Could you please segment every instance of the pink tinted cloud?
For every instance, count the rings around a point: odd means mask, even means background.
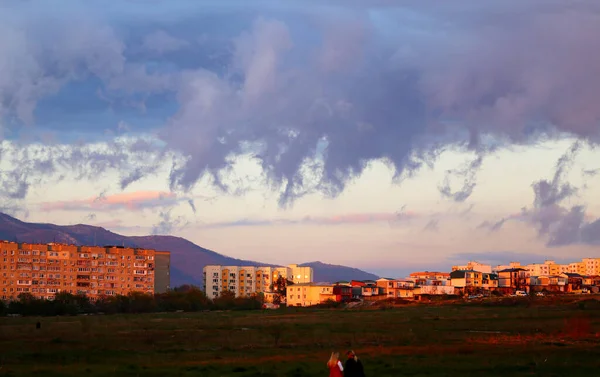
[[[40,207],[44,211],[66,210],[70,211],[85,210],[102,210],[117,209],[140,210],[145,208],[161,206],[175,203],[177,198],[175,194],[170,192],[156,191],[138,191],[134,192],[122,193],[106,196],[102,196],[80,200],[48,202],[41,203]]]

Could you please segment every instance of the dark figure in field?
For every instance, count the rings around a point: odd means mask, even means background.
[[[345,363],[344,370],[344,377],[365,377],[363,366],[362,362],[359,360],[354,351],[347,351],[347,359]]]

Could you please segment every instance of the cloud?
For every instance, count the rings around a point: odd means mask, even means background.
[[[477,172],[481,167],[483,160],[483,156],[478,156],[476,159],[466,164],[461,169],[454,169],[446,171],[446,176],[443,182],[439,187],[439,190],[442,196],[457,202],[464,202],[472,193],[476,186],[476,176]],[[450,180],[451,175],[457,177],[463,182],[461,188],[456,190],[452,190]]]
[[[91,210],[102,211],[122,209],[137,211],[147,208],[168,206],[179,200],[175,194],[170,192],[152,191],[138,191],[134,192],[122,193],[111,195],[101,195],[98,197],[81,200],[50,202],[41,203],[39,208],[43,211],[54,211],[58,210],[75,211],[86,211]]]
[[[183,229],[190,224],[187,222],[183,216],[178,216],[173,218],[171,215],[171,210],[167,210],[165,211],[161,211],[159,214],[160,221],[153,226],[152,233],[154,235],[169,235],[175,232]]]
[[[4,130],[14,139],[22,124],[47,125],[35,116],[40,100],[70,98],[62,104],[64,113],[81,115],[76,124],[92,138],[105,137],[96,117],[111,111],[127,115],[133,102],[154,114],[152,121],[136,113],[160,140],[148,150],[91,151],[89,146],[76,145],[53,153],[53,158],[30,155],[23,157],[27,167],[43,162],[18,180],[25,185],[6,191],[8,197],[25,197],[28,185],[41,183],[57,164],[73,167],[84,177],[97,175],[99,171],[123,169],[121,188],[156,172],[157,164],[172,159],[169,180],[172,190],[190,191],[205,176],[227,193],[238,193],[235,182],[228,182],[229,171],[239,155],[252,156],[262,167],[266,184],[280,192],[282,206],[311,191],[336,196],[374,160],[385,160],[398,180],[434,163],[440,151],[451,147],[476,151],[478,158],[453,174],[461,180],[457,190],[446,180],[439,186],[443,196],[464,202],[474,189],[477,169],[485,155],[499,146],[527,143],[568,135],[595,143],[599,140],[600,56],[600,5],[589,1],[568,5],[558,0],[510,1],[475,7],[470,1],[458,0],[451,7],[427,2],[407,6],[384,2],[334,2],[306,7],[294,2],[282,6],[279,2],[200,6],[193,2],[165,2],[152,8],[120,2],[105,10],[98,2],[74,3],[69,15],[51,7],[19,3],[3,4],[0,13],[0,119],[14,124]],[[539,197],[551,201],[570,194],[566,185],[552,189],[540,182]],[[202,36],[202,45],[184,49],[174,35]],[[99,108],[87,114],[81,112],[78,100],[82,96]],[[113,103],[109,106],[97,97],[99,92]],[[90,86],[95,89],[80,95],[77,91]]]
[[[179,50],[189,46],[189,42],[176,38],[170,35],[162,30],[158,30],[150,34],[145,37],[141,48],[151,51],[156,52],[160,54],[171,52]]]
[[[483,263],[491,264],[492,266],[501,265],[506,265],[512,262],[519,262],[523,265],[537,263],[543,263],[545,260],[550,259],[558,263],[568,263],[574,261],[567,258],[556,258],[546,255],[522,252],[510,251],[484,251],[480,252],[469,252],[453,254],[447,259],[453,263],[463,263],[469,261],[476,261]]]
[[[432,219],[427,223],[423,229],[425,231],[435,232],[439,231],[439,219]]]
[[[209,228],[244,227],[265,226],[290,225],[338,225],[359,224],[380,223],[395,224],[407,222],[418,217],[418,215],[412,212],[399,211],[395,213],[355,213],[327,216],[307,216],[295,219],[287,219],[283,218],[277,219],[243,219],[232,221],[205,224],[204,227]]]
[[[563,201],[578,194],[578,189],[566,181],[567,177],[575,163],[576,157],[581,148],[581,142],[575,142],[557,161],[554,175],[551,180],[540,180],[533,183],[534,199],[532,208],[523,208],[521,212],[492,223],[487,222],[481,223],[480,228],[487,228],[491,231],[498,231],[508,221],[524,221],[536,227],[540,237],[546,240],[547,246],[554,247],[578,244],[600,245],[600,219],[591,219],[587,216],[583,205],[565,206]]]

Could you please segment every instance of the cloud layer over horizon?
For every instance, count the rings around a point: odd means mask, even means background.
[[[441,197],[451,201],[464,203],[477,187],[477,175],[489,156],[499,150],[561,138],[578,139],[579,145],[595,147],[600,139],[600,3],[591,1],[563,2],[557,0],[509,1],[486,4],[460,0],[449,6],[426,1],[415,4],[403,2],[281,2],[127,1],[104,6],[100,1],[66,2],[63,10],[42,3],[10,1],[0,4],[0,194],[2,211],[14,211],[31,186],[57,182],[70,175],[82,180],[118,171],[119,181],[110,186],[122,192],[143,178],[164,175],[172,192],[138,205],[161,207],[157,232],[172,232],[173,219],[165,203],[185,201],[195,213],[193,189],[204,179],[226,194],[238,195],[245,191],[233,168],[243,156],[260,166],[261,185],[278,193],[281,207],[314,191],[335,198],[374,161],[385,161],[397,182],[437,162],[444,151],[455,150],[470,152],[472,159],[449,171],[439,187]],[[588,218],[585,207],[560,205],[577,191],[561,173],[568,161],[559,162],[554,180],[531,177],[537,202],[517,216],[533,225],[550,246],[600,243],[600,219]],[[97,202],[86,200],[60,204],[63,208],[123,207],[136,201]],[[392,221],[394,208],[388,213],[374,213],[379,221]],[[424,228],[435,232],[439,224],[434,218]],[[487,227],[500,229],[506,219]]]

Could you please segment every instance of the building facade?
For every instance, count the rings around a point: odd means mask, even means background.
[[[156,250],[110,246],[106,247],[65,245],[56,243],[42,244],[17,243],[3,241],[0,245],[0,297],[4,300],[16,299],[21,293],[31,293],[35,298],[53,299],[56,294],[62,292],[85,295],[93,300],[103,296],[125,295],[131,292],[138,292],[152,294],[159,290],[168,290],[170,259],[167,252],[160,252],[161,258],[156,260]]]
[[[166,251],[155,251],[155,265],[154,288],[154,293],[164,293],[171,289],[170,276],[170,252]]]
[[[487,264],[480,263],[475,261],[470,261],[465,265],[457,265],[452,267],[452,271],[475,271],[483,273],[492,273],[492,269],[491,265]]]
[[[311,267],[304,267],[293,264],[286,267],[256,266],[234,266],[208,265],[203,268],[204,289],[208,298],[215,298],[225,291],[229,291],[234,293],[236,297],[247,297],[259,293],[269,292],[273,290],[273,285],[277,283],[278,279],[282,278],[295,284],[311,283],[313,280],[313,271]]]
[[[336,301],[336,296],[334,293],[334,287],[332,284],[324,283],[299,283],[288,287],[286,294],[286,300],[287,306],[311,306],[326,302],[328,300]]]

